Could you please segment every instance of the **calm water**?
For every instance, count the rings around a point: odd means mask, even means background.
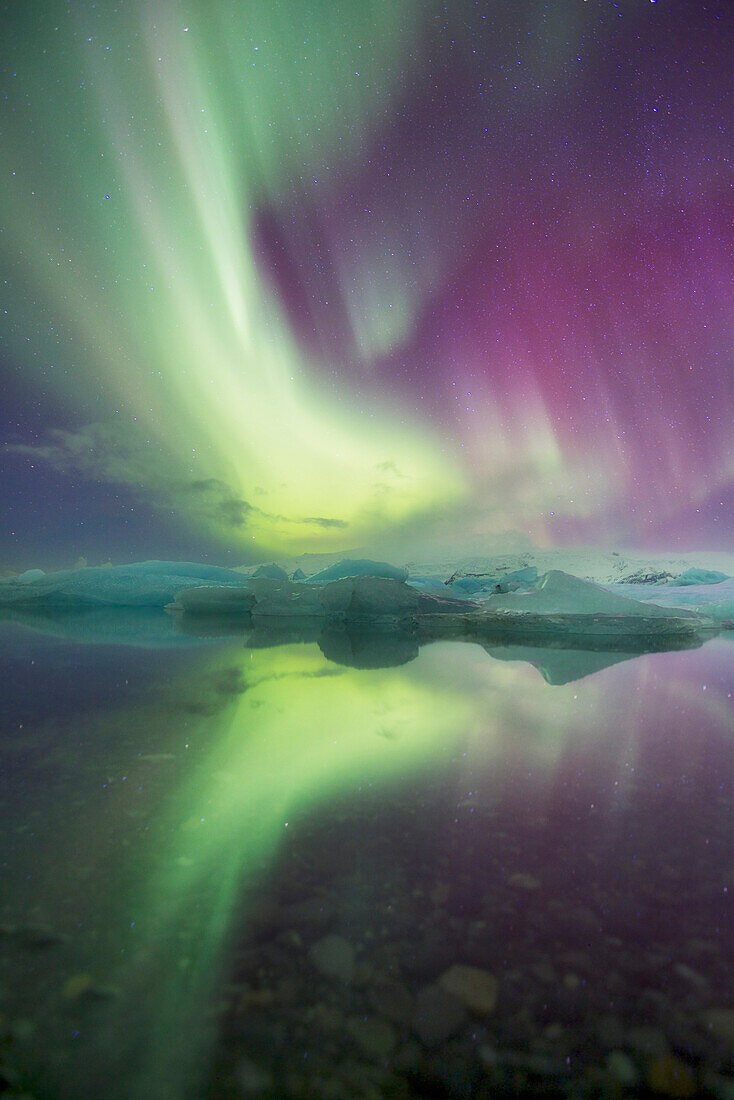
[[[267,638],[181,636],[166,615],[100,614],[0,626],[2,668],[0,972],[0,1027],[7,1092],[46,1098],[277,1098],[561,1096],[731,1096],[734,1085],[734,939],[732,935],[734,762],[734,639],[724,635],[696,650],[635,656],[436,643],[415,651],[408,639],[354,636],[259,647]]]

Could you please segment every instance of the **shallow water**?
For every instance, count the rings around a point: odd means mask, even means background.
[[[405,639],[332,639],[322,649],[367,668],[329,661],[315,640],[253,649],[239,636],[182,637],[169,617],[139,613],[0,625],[2,667],[0,976],[2,1051],[9,1086],[40,1098],[402,1097],[577,1096],[607,1095],[730,1096],[734,1083],[734,939],[732,935],[734,760],[734,643],[726,634],[695,650],[637,656],[435,643],[415,651]],[[463,986],[447,993],[456,964]],[[485,992],[481,1004],[467,990],[472,981]]]

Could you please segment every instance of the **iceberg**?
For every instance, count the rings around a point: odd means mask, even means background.
[[[31,568],[18,575],[15,579],[18,583],[27,583],[47,576],[43,570],[35,568]]]
[[[671,617],[668,609],[615,593],[604,587],[593,582],[583,580],[559,570],[551,570],[541,576],[534,587],[528,591],[491,595],[482,603],[486,611],[503,610],[520,613],[526,612],[549,615],[569,614],[578,615],[601,615],[651,618],[656,617]],[[695,617],[695,613],[690,610],[680,610],[681,617]]]
[[[447,591],[447,587],[444,581],[440,576],[432,575],[411,575],[407,577],[407,582],[412,588],[437,595],[445,595]]]
[[[252,610],[253,619],[263,616],[292,618],[294,617],[323,618],[324,610],[319,598],[320,592],[316,586],[300,582],[282,581],[271,578],[259,577],[250,581],[249,586],[255,601]]]
[[[288,575],[285,569],[275,563],[270,563],[257,567],[251,575],[254,578],[264,577],[273,579],[284,580],[288,580]]]
[[[494,587],[497,582],[493,579],[488,582],[480,580],[479,578],[466,576],[458,578],[452,581],[449,587],[452,592],[457,592],[472,595],[485,589],[490,586]]]
[[[420,592],[401,580],[372,576],[354,576],[331,582],[321,590],[321,602],[329,618],[353,621],[401,617],[416,615],[420,616],[464,612],[477,605],[468,604],[466,600],[458,600]]]
[[[496,587],[496,591],[503,593],[525,590],[536,584],[538,577],[538,569],[534,566],[531,566],[512,571],[498,581]]]
[[[288,618],[301,617],[334,621],[375,621],[417,615],[443,614],[466,610],[476,606],[467,602],[419,592],[401,580],[369,576],[353,576],[330,582],[324,585],[279,580],[263,577],[246,579],[246,589],[222,588],[207,586],[181,591],[168,608],[173,612],[206,615],[221,613],[242,613],[250,615],[253,620],[263,616]]]
[[[184,562],[148,561],[128,565],[91,567],[75,570],[67,570],[0,581],[0,607],[21,606],[65,607],[72,608],[102,606],[163,607],[172,601],[180,591],[209,583],[225,586],[244,586],[248,579],[238,572],[222,567]]]
[[[474,595],[482,591],[496,593],[504,593],[516,591],[523,591],[534,585],[538,577],[538,569],[534,566],[528,566],[502,573],[497,572],[490,574],[478,572],[462,573],[455,573],[446,583],[452,592]]]
[[[403,581],[407,579],[408,573],[407,569],[394,566],[385,562],[379,562],[368,559],[344,559],[325,568],[308,579],[311,584],[322,584],[349,577],[366,576],[392,579]]]
[[[256,568],[252,575],[218,566],[186,562],[150,561],[121,566],[88,567],[0,581],[0,605],[6,615],[33,611],[66,613],[98,607],[166,608],[189,619],[227,619],[234,628],[245,619],[249,629],[263,623],[280,624],[277,630],[293,629],[298,621],[310,633],[328,624],[352,624],[357,627],[403,624],[427,638],[454,637],[524,641],[531,637],[596,638],[648,637],[657,639],[702,637],[734,617],[734,579],[672,588],[646,587],[643,601],[558,570],[549,570],[534,582],[534,565],[499,573],[499,582],[487,574],[463,578],[480,584],[477,590],[455,590],[456,574],[448,586],[424,575],[406,583],[407,570],[368,559],[347,559],[318,572],[310,581],[289,580],[285,570],[274,564]],[[375,576],[374,569],[397,575]],[[349,575],[328,580],[335,571]]]
[[[198,586],[179,591],[174,601],[167,604],[167,608],[202,616],[235,615],[250,615],[255,604],[255,594],[247,587],[238,588],[221,586]]]
[[[208,616],[222,614],[230,615],[265,616],[300,617],[323,618],[324,611],[319,600],[319,588],[305,584],[262,575],[245,578],[245,587],[204,586],[186,589],[179,592],[175,600],[166,607],[169,611]]]
[[[730,579],[727,574],[714,570],[710,570],[695,568],[690,568],[685,571],[673,582],[673,586],[679,587],[716,584]]]
[[[624,595],[633,592],[642,597],[648,607],[656,605],[669,610],[683,608],[705,615],[721,623],[734,622],[734,577],[716,583],[706,582],[694,585],[667,585],[655,586],[641,594],[636,586],[622,584],[609,586],[609,590]]]

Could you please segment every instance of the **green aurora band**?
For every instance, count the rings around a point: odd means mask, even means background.
[[[88,424],[53,432],[31,453],[64,470],[139,489],[145,499],[234,550],[271,552],[357,545],[377,530],[396,530],[451,502],[459,503],[468,491],[458,463],[413,415],[370,396],[369,401],[314,376],[255,266],[248,216],[255,202],[278,194],[298,176],[337,166],[361,144],[367,120],[388,110],[395,76],[416,27],[412,3],[378,3],[343,6],[219,3],[210,9],[175,3],[139,4],[81,12],[66,4],[42,6],[34,40],[12,44],[24,61],[24,82],[6,134],[0,201],[8,214],[12,286],[34,289],[13,295],[14,331],[28,333],[11,349],[26,365],[26,380],[65,405],[71,417],[95,398]],[[393,317],[377,308],[364,339],[381,350],[409,325],[411,304],[404,299]]]

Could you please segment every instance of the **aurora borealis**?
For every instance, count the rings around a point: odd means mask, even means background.
[[[734,532],[732,90],[734,11],[728,4],[601,0],[515,3],[319,2],[49,2],[0,6],[3,109],[0,136],[3,506],[0,568],[153,556],[242,561],[283,553],[374,545],[384,538],[509,534],[547,545],[583,542],[634,547],[726,548]]]

